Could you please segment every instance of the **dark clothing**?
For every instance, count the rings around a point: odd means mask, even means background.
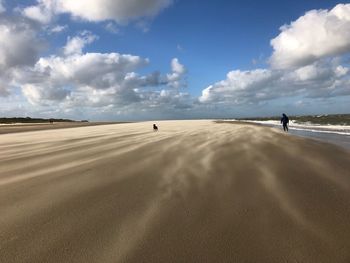
[[[282,125],[283,123],[283,127],[284,131],[287,131],[288,133],[288,129],[289,117],[288,119],[287,115],[283,114],[281,120]]]

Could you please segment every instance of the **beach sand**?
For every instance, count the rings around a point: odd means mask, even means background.
[[[112,124],[116,124],[118,123],[108,122],[55,122],[53,123],[27,123],[5,124],[0,124],[0,134],[19,133],[19,132],[38,131],[43,130],[60,129],[73,128],[82,127],[95,126]]]
[[[302,262],[350,262],[350,152],[329,144],[291,136],[271,128],[245,124],[216,123],[211,121],[162,121],[157,123],[160,131],[152,132],[152,122],[136,123],[4,134],[0,138],[0,262],[104,262]]]

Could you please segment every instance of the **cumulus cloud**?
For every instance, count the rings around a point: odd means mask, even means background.
[[[48,100],[55,101],[65,101],[70,107],[87,106],[128,105],[134,103],[149,103],[153,104],[158,99],[164,102],[165,94],[155,90],[147,90],[147,87],[159,87],[169,85],[173,85],[173,82],[169,81],[158,72],[153,73],[145,76],[140,75],[134,72],[150,63],[146,59],[136,56],[113,53],[92,53],[80,54],[76,53],[63,57],[53,56],[46,58],[42,58],[38,61],[33,69],[24,71],[19,71],[16,79],[21,83],[28,83],[22,86],[24,94],[32,104],[45,104]],[[177,94],[177,91],[170,94]]]
[[[44,23],[49,23],[55,14],[68,13],[74,17],[89,21],[98,21],[113,20],[119,23],[124,23],[133,20],[146,17],[152,17],[156,15],[171,4],[173,0],[127,0],[129,1],[121,0],[73,0],[75,1],[67,0],[37,0],[37,5],[28,7],[23,10],[24,15],[34,20]]]
[[[26,17],[33,20],[41,23],[46,24],[50,23],[54,17],[56,12],[57,12],[59,4],[56,0],[37,0],[37,5],[27,7],[22,10],[22,14]]]
[[[199,99],[199,101],[204,103],[221,102],[226,102],[234,104],[242,104],[251,102],[256,100],[269,99],[273,98],[275,95],[268,90],[278,85],[277,83],[281,76],[279,72],[265,69],[255,69],[257,70],[247,71],[236,70],[228,73],[226,79],[211,85],[202,91],[202,95]]]
[[[43,43],[38,36],[37,30],[21,19],[13,20],[4,18],[0,20],[0,96],[6,96],[10,94],[10,89],[13,84],[13,71],[18,68],[34,65],[44,47]]]
[[[78,36],[76,36],[72,38],[68,38],[67,44],[65,45],[64,49],[64,53],[65,55],[80,54],[82,53],[84,47],[89,44],[95,41],[98,37],[90,32],[88,31],[84,31]]]
[[[168,85],[175,88],[178,88],[186,86],[186,83],[184,79],[183,78],[186,72],[186,70],[185,66],[181,64],[177,58],[173,58],[171,62],[171,68],[172,72],[171,74],[167,74],[167,77]]]
[[[278,98],[298,96],[318,98],[327,98],[341,95],[350,95],[349,76],[349,68],[336,63],[323,60],[310,65],[287,71],[283,70],[263,69],[258,69],[250,71],[244,71],[236,70],[228,73],[226,79],[211,85],[202,91],[202,95],[198,98],[201,103],[225,103],[233,105],[240,105],[254,103],[254,104]]]
[[[69,98],[66,96],[72,93],[81,95],[85,93],[89,95],[94,99],[105,92],[100,92],[97,90],[107,90],[111,88],[117,93],[126,95],[125,99],[126,103],[131,96],[126,89],[131,87],[125,84],[130,84],[130,77],[128,73],[146,64],[148,61],[137,56],[123,55],[116,53],[87,53],[85,54],[73,53],[66,57],[53,56],[39,59],[34,68],[18,71],[16,78],[19,83],[23,83],[22,87],[25,95],[31,103],[38,104],[46,103],[47,100],[59,101]]]
[[[93,21],[114,20],[118,22],[123,22],[142,17],[153,16],[157,15],[159,12],[171,4],[172,0],[127,0],[129,1],[121,0],[77,0],[73,1],[69,0],[59,0],[61,11],[64,11],[70,13],[74,16],[79,17],[86,20]]]
[[[271,40],[271,44],[274,50],[270,60],[271,65],[275,68],[280,68],[284,69],[289,68],[305,66],[325,57],[343,54],[350,51],[350,4],[340,4],[329,10],[313,10],[308,12],[289,25],[281,26],[281,33],[275,38]]]
[[[56,101],[65,99],[69,94],[69,90],[67,90],[61,87],[57,87],[53,88],[49,86],[44,86],[28,84],[24,84],[22,87],[22,91],[25,96],[29,101],[30,103],[34,104],[38,104],[39,100],[42,105],[47,105],[46,102],[49,101]]]
[[[16,23],[12,22],[2,21],[0,24],[0,68],[3,70],[14,67],[19,66],[27,65],[31,65],[35,63],[43,46],[40,40],[38,40],[37,33],[31,26],[25,23],[19,22]]]
[[[29,66],[15,69],[12,74],[15,85],[21,87],[23,94],[32,105],[48,105],[53,102],[58,105],[63,104],[66,108],[91,107],[128,108],[132,107],[142,109],[162,107],[186,108],[184,101],[189,99],[186,95],[178,89],[170,91],[165,88],[172,87],[180,88],[180,85],[184,86],[186,82],[183,78],[186,72],[185,68],[176,58],[171,61],[171,73],[163,75],[159,72],[141,75],[136,72],[149,64],[149,60],[138,56],[115,53],[84,53],[84,47],[94,41],[97,37],[88,32],[83,32],[76,36],[68,39],[62,56],[54,55],[40,58],[33,67]]]

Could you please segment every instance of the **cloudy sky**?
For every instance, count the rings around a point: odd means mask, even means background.
[[[268,0],[264,1],[252,0],[202,0],[0,0],[0,116],[17,116],[48,117],[97,120],[129,120],[247,117],[279,115],[283,112],[296,114],[350,113],[350,3],[328,0],[290,0],[286,1]]]

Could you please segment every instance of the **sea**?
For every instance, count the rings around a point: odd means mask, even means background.
[[[306,123],[297,123],[293,121],[290,121],[289,128],[289,134],[302,137],[309,138],[313,139],[334,144],[344,148],[350,151],[350,126],[346,125],[318,125],[310,123],[304,122]],[[250,120],[245,122],[256,123],[267,126],[277,129],[283,130],[282,126],[279,121],[272,120],[260,121],[254,121]]]

